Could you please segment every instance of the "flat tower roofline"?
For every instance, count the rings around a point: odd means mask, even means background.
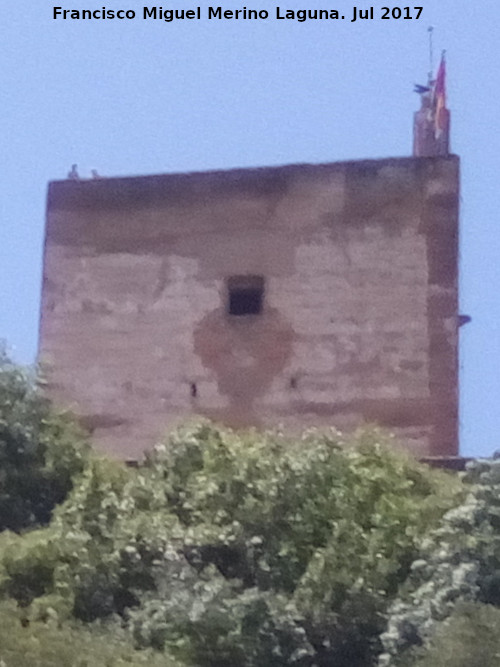
[[[74,180],[70,179],[49,181],[47,204],[47,209],[90,208],[99,207],[108,209],[156,204],[160,205],[166,201],[181,200],[187,195],[207,196],[225,192],[246,191],[250,195],[269,193],[286,189],[286,185],[296,177],[309,177],[316,178],[322,174],[374,172],[393,167],[419,171],[437,162],[459,162],[457,155],[426,157],[398,157],[342,161],[327,163],[305,163],[271,166],[158,174],[94,178]]]

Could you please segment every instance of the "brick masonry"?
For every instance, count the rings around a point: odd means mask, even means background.
[[[457,357],[458,157],[449,157],[409,158],[82,181],[60,181],[49,184],[40,335],[40,359],[46,371],[48,393],[59,405],[73,409],[92,430],[97,446],[121,458],[136,458],[174,424],[195,413],[236,426],[281,424],[292,432],[311,425],[347,428],[373,421],[391,429],[417,456],[448,456],[457,455]],[[254,275],[265,278],[262,314],[238,316],[228,314],[228,277]]]

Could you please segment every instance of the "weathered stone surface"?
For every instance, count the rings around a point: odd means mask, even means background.
[[[282,424],[291,431],[313,425],[334,425],[349,429],[363,422],[377,422],[394,430],[417,455],[453,455],[457,453],[457,313],[458,159],[454,157],[409,158],[146,177],[54,182],[49,185],[39,357],[46,369],[49,394],[60,404],[74,409],[91,428],[97,445],[121,458],[136,458],[178,420],[196,412],[236,426]],[[263,276],[265,283],[262,314],[240,316],[228,314],[227,279],[239,275]]]

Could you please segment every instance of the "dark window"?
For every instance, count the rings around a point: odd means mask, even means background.
[[[237,316],[261,314],[263,307],[264,281],[262,276],[234,276],[229,278],[227,283],[228,287],[228,314]]]

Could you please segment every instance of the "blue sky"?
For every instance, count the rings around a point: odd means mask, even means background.
[[[312,21],[273,20],[275,8],[336,9],[350,18],[353,6],[369,7],[343,0],[292,0],[283,3],[260,0],[247,8],[269,10],[268,21],[144,21],[138,0],[108,1],[19,0],[0,7],[0,154],[3,166],[0,181],[0,337],[7,340],[17,361],[31,362],[36,355],[45,200],[48,180],[64,178],[73,162],[84,177],[95,167],[103,176],[112,176],[410,155],[412,118],[419,98],[411,91],[415,82],[425,83],[429,65],[427,27],[434,25],[435,61],[443,48],[447,49],[449,106],[452,112],[452,150],[462,158],[461,244],[461,312],[472,316],[472,323],[461,329],[461,448],[464,455],[489,454],[500,445],[500,376],[498,360],[500,309],[500,187],[500,141],[497,126],[500,84],[499,3],[488,0],[475,4],[461,0],[417,0],[424,7],[420,20]],[[52,20],[53,5],[67,8],[135,9],[139,18],[133,20]],[[177,0],[164,8],[188,9],[198,5]],[[407,7],[383,2],[374,6],[377,17],[383,5]],[[223,4],[224,9],[242,9],[243,4]],[[204,16],[209,3],[200,4]]]

